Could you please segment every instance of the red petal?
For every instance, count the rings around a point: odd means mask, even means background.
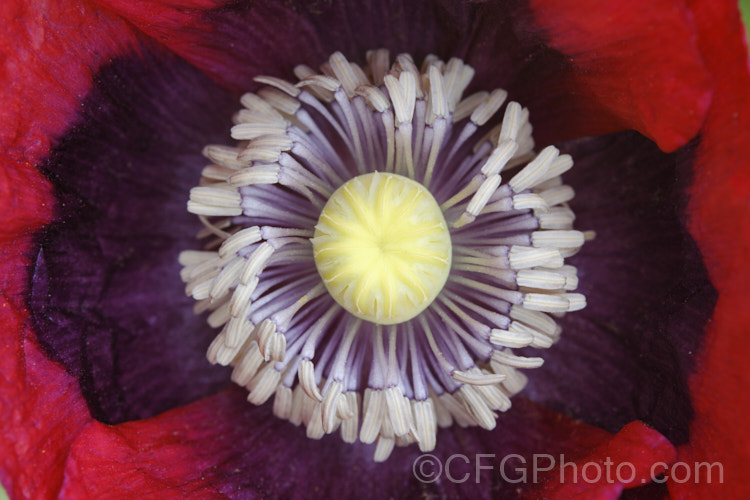
[[[680,460],[692,465],[696,462],[722,463],[725,484],[719,484],[719,469],[714,469],[710,485],[705,474],[699,483],[692,480],[682,484],[670,481],[670,492],[681,498],[705,498],[710,496],[740,498],[750,497],[750,484],[747,480],[747,466],[750,461],[750,429],[747,425],[750,403],[747,393],[750,382],[750,344],[747,339],[750,311],[747,305],[747,287],[750,280],[750,160],[750,75],[744,33],[736,3],[730,0],[693,0],[691,4],[699,31],[699,46],[716,82],[716,92],[702,132],[689,212],[691,217],[689,227],[704,254],[709,273],[720,294],[702,355],[702,368],[690,382],[696,415],[691,430],[691,444],[680,449]]]
[[[63,464],[72,440],[90,417],[79,393],[77,382],[44,356],[30,331],[22,293],[27,287],[28,254],[32,241],[29,235],[52,217],[53,198],[49,184],[34,167],[47,152],[56,139],[75,119],[79,100],[91,86],[93,72],[111,57],[124,49],[134,37],[127,24],[89,6],[69,2],[19,1],[0,2],[0,18],[8,20],[0,32],[0,52],[4,55],[0,74],[0,138],[3,148],[0,152],[0,340],[0,401],[13,403],[0,405],[0,453],[3,475],[2,482],[14,498],[54,498],[62,483]]]
[[[48,360],[33,341],[33,333],[24,330],[25,313],[14,306],[6,297],[0,299],[0,350],[0,400],[4,401],[0,409],[0,454],[0,480],[13,498],[55,498],[63,481],[63,465],[75,436],[90,418],[87,408],[78,390],[78,382]],[[23,266],[21,262],[6,263],[0,270],[2,274],[14,265]]]
[[[636,0],[624,2],[603,2],[599,0],[530,0],[536,22],[548,33],[550,45],[568,57],[572,65],[569,75],[554,75],[570,89],[574,102],[564,107],[577,113],[558,117],[558,125],[571,137],[614,131],[620,128],[633,128],[655,141],[664,151],[671,151],[683,145],[698,132],[710,100],[710,82],[695,43],[695,34],[688,9],[678,0]],[[580,113],[588,115],[587,120],[577,118]]]
[[[189,34],[184,32],[182,37],[175,36],[175,31],[197,23],[204,10],[210,9],[224,4],[227,0],[172,0],[168,2],[148,0],[94,0],[104,7],[110,9],[131,22],[148,35],[164,44],[178,54],[185,56],[189,54],[192,45]],[[204,24],[201,29],[210,29]]]
[[[539,458],[538,463],[545,468],[557,465],[545,478],[541,491],[533,491],[534,496],[548,498],[617,499],[624,488],[631,488],[648,484],[673,463],[676,457],[675,449],[665,437],[642,423],[636,421],[627,425],[614,436],[581,458],[558,456]]]
[[[90,86],[93,73],[99,65],[123,48],[132,37],[125,23],[95,9],[86,8],[73,2],[52,3],[39,1],[4,1],[0,7],[0,18],[14,20],[5,23],[0,38],[0,50],[4,55],[0,78],[0,136],[4,149],[0,156],[3,167],[0,179],[0,211],[3,215],[3,222],[0,226],[0,238],[7,240],[20,232],[37,227],[50,218],[51,197],[49,185],[32,167],[48,151],[52,142],[74,119],[78,101]]]

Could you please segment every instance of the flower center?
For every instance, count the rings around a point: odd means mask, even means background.
[[[336,302],[357,317],[379,324],[396,324],[412,319],[430,305],[443,287],[449,274],[451,259],[450,233],[439,206],[427,189],[417,182],[399,175],[376,172],[355,177],[338,188],[331,196],[322,211],[312,241],[315,263],[327,289]]]
[[[305,426],[310,439],[340,430],[344,442],[377,443],[374,460],[386,460],[395,445],[417,444],[424,453],[435,448],[438,426],[477,425],[490,430],[527,381],[521,370],[539,367],[544,359],[517,355],[513,348],[549,348],[561,337],[557,317],[586,306],[585,297],[577,292],[577,269],[564,261],[582,246],[587,234],[572,229],[575,216],[567,204],[575,195],[560,176],[574,165],[571,158],[550,145],[535,153],[529,112],[500,89],[463,96],[474,70],[457,58],[446,62],[429,55],[419,69],[409,54],[398,55],[392,65],[386,49],[369,52],[364,68],[336,53],[317,71],[305,66],[295,67],[296,84],[263,75],[255,78],[264,87],[244,95],[231,132],[237,146],[207,146],[203,152],[212,163],[203,170],[200,185],[191,189],[188,209],[204,222],[205,251],[184,251],[180,256],[187,293],[197,300],[195,313],[209,311],[208,324],[221,329],[206,354],[211,363],[233,366],[232,381],[249,389],[248,401],[260,405],[273,397],[274,415]]]

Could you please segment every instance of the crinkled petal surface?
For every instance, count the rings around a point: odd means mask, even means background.
[[[670,491],[679,498],[704,498],[709,495],[742,498],[750,496],[750,483],[746,478],[746,468],[750,460],[750,430],[746,424],[750,406],[746,388],[750,385],[750,374],[746,362],[750,353],[750,344],[747,339],[750,311],[747,306],[748,260],[750,253],[750,124],[750,75],[744,31],[735,2],[725,1],[698,0],[689,2],[694,13],[700,37],[700,48],[714,76],[717,90],[705,124],[697,157],[698,165],[689,208],[690,228],[704,253],[711,278],[720,293],[701,357],[701,367],[691,379],[691,390],[696,416],[691,425],[691,443],[680,448],[680,461],[691,462],[722,463],[724,483],[718,483],[716,471],[711,482],[704,476],[699,484],[670,482]]]
[[[665,437],[639,422],[632,422],[619,431],[616,435],[590,450],[582,457],[576,458],[560,456],[556,457],[538,457],[536,461],[539,465],[539,469],[553,469],[539,478],[541,485],[538,491],[532,490],[527,496],[535,495],[539,498],[618,499],[626,488],[638,488],[653,481],[663,481],[663,474],[668,466],[674,463],[676,456],[676,450]],[[652,489],[649,494],[656,496],[657,489]]]
[[[0,93],[0,114],[3,168],[0,172],[0,198],[3,204],[3,222],[0,232],[1,241],[7,242],[47,221],[52,206],[43,202],[50,198],[49,184],[43,181],[32,166],[48,153],[53,142],[70,124],[75,115],[78,102],[92,85],[92,77],[99,65],[114,54],[122,52],[131,43],[133,36],[124,21],[109,13],[73,4],[47,5],[40,2],[4,2],[0,8],[0,16],[5,22],[0,44],[3,54],[0,78],[3,83]],[[98,26],[89,36],[82,35],[89,25]],[[26,185],[29,189],[16,189]]]
[[[578,113],[589,114],[600,122],[586,125],[606,131],[616,128],[633,128],[655,141],[663,150],[671,151],[683,145],[697,132],[710,101],[709,84],[705,69],[700,60],[691,11],[684,3],[667,0],[636,2],[614,2],[555,0],[531,0],[536,22],[547,30],[550,45],[571,58],[571,65],[566,73],[555,75],[569,90]],[[579,128],[581,124],[560,121],[554,125],[571,127],[574,135],[590,135],[593,130]]]
[[[32,245],[32,233],[50,219],[55,202],[49,184],[34,167],[75,119],[78,103],[92,86],[92,77],[102,62],[130,46],[134,37],[127,23],[111,14],[82,4],[29,2],[3,2],[0,11],[4,26],[0,38],[0,50],[3,54],[0,70],[0,135],[3,146],[0,153],[0,363],[0,479],[14,498],[53,498],[62,484],[63,466],[72,441],[90,417],[78,389],[78,381],[68,375],[42,353],[30,328],[24,296],[28,286],[28,252]]]

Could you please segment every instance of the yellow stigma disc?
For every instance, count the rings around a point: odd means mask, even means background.
[[[331,196],[322,211],[312,241],[316,266],[331,296],[350,313],[365,320],[381,324],[397,324],[413,318],[429,306],[444,286],[450,270],[452,253],[450,234],[440,207],[427,189],[419,183],[399,175],[376,172],[355,177],[338,188]]]

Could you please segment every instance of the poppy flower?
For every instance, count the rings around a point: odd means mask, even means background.
[[[745,167],[748,67],[739,15],[730,1],[654,2],[603,5],[564,1],[495,3],[228,3],[196,0],[150,4],[113,1],[60,5],[8,2],[2,7],[8,28],[0,39],[4,50],[2,210],[2,418],[0,479],[13,497],[213,497],[404,496],[414,494],[491,497],[497,495],[618,497],[625,487],[647,495],[739,495],[748,436],[742,424],[748,404],[740,396],[749,372],[743,369],[745,309],[742,305],[750,184]],[[598,233],[573,259],[589,307],[562,320],[563,339],[545,354],[545,365],[529,375],[529,384],[491,432],[454,425],[439,432],[434,455],[444,463],[455,453],[467,458],[434,483],[415,476],[416,447],[398,448],[383,465],[372,462],[373,446],[343,444],[338,438],[308,439],[304,430],[274,417],[272,407],[250,405],[243,390],[229,387],[230,372],[205,362],[205,352],[216,333],[194,311],[179,282],[178,253],[200,247],[194,236],[201,226],[184,207],[205,163],[200,154],[204,144],[224,143],[240,93],[259,89],[254,77],[265,75],[291,80],[296,65],[316,67],[337,50],[354,60],[379,47],[414,56],[460,57],[475,69],[472,92],[501,87],[530,110],[538,150],[553,143],[576,160],[565,181],[575,188],[576,225]],[[667,469],[667,483],[650,483],[653,474],[677,465],[701,463],[721,462],[724,484],[685,480],[684,469]],[[581,481],[585,463],[608,463],[633,466],[628,479]],[[536,482],[518,476],[540,454],[551,458]],[[498,472],[503,457],[513,458],[509,479]],[[563,454],[579,467],[577,477],[559,463]],[[492,455],[485,470],[477,454]]]

